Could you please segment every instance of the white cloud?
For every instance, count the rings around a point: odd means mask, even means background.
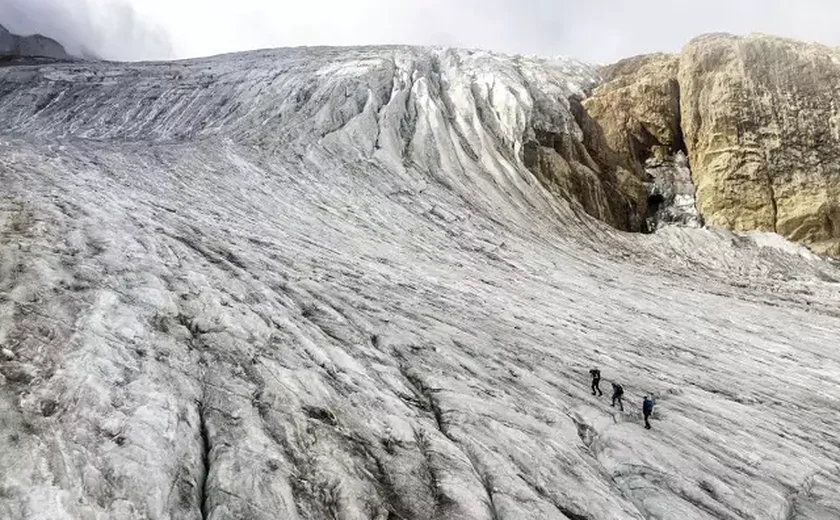
[[[79,53],[83,50],[91,51],[106,58],[130,60],[172,58],[173,54],[166,32],[153,20],[140,17],[134,7],[140,1],[130,0],[0,0],[0,23],[14,32],[21,34],[41,33],[58,40],[71,52]]]
[[[700,33],[722,31],[741,33],[758,31],[836,44],[840,42],[836,24],[840,19],[840,4],[830,0],[654,0],[572,0],[294,0],[1,0],[0,22],[20,31],[45,33],[73,46],[85,45],[107,57],[125,59],[187,57],[267,47],[306,45],[351,45],[396,43],[478,47],[513,53],[562,54],[603,63],[642,52],[677,50],[685,41]]]

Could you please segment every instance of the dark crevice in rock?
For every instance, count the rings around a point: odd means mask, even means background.
[[[772,221],[772,229],[774,233],[778,233],[778,209],[776,195],[772,177],[769,172],[765,172],[767,182],[767,186],[770,204],[771,215]]]
[[[658,212],[661,206],[665,203],[665,199],[663,195],[659,193],[654,193],[648,196],[648,204],[649,214],[654,215]]]
[[[675,119],[673,127],[674,131],[673,139],[670,150],[672,154],[676,154],[678,152],[683,152],[687,158],[689,155],[685,140],[682,122],[682,113],[681,109],[682,95],[682,90],[677,79],[672,79],[672,84],[676,97],[676,102]]]

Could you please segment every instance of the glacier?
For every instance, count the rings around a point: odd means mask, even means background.
[[[74,62],[0,68],[0,450],[0,517],[12,519],[668,519],[831,519],[840,517],[840,265],[775,236],[667,226],[652,234],[623,233],[587,215],[575,202],[552,196],[523,164],[522,149],[538,130],[582,139],[568,102],[598,83],[597,69],[582,62],[446,49],[381,47],[277,49],[171,63]],[[607,389],[613,380],[625,386],[625,412],[610,407]],[[641,401],[645,394],[657,401],[651,431],[642,428]],[[587,371],[598,366],[605,397],[591,396]]]

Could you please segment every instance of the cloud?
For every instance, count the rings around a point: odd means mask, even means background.
[[[643,52],[678,50],[688,39],[705,32],[763,32],[838,45],[840,40],[835,21],[840,19],[840,2],[825,0],[635,0],[385,0],[1,0],[0,21],[15,29],[48,34],[71,46],[87,46],[106,57],[128,59],[182,58],[259,48],[305,45],[353,45],[398,43],[482,48],[511,53],[565,55],[598,62],[608,62]]]
[[[91,53],[107,59],[132,60],[149,59],[167,59],[175,57],[167,35],[156,23],[138,17],[131,0],[1,0],[0,5],[0,22],[13,32],[24,35],[38,33],[57,39],[71,54]]]

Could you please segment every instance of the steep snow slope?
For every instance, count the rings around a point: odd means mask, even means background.
[[[838,347],[840,269],[772,235],[738,236],[719,231],[666,228],[654,235],[622,234],[547,194],[522,163],[521,150],[536,128],[580,136],[566,100],[596,80],[585,65],[457,51],[383,48],[281,50],[170,64],[73,64],[0,70],[0,237],[0,453],[0,518],[427,519],[836,518],[840,513],[840,354]],[[588,393],[587,370],[595,365],[627,389],[624,414]],[[639,403],[646,392],[658,400],[652,431],[641,429]]]

